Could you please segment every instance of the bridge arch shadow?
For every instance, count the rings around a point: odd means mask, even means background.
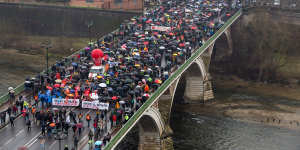
[[[228,28],[215,42],[212,52],[211,60],[223,60],[225,57],[225,59],[230,58],[231,55],[233,51],[233,46],[230,28]]]
[[[115,150],[122,150],[126,149],[135,150],[160,150],[161,146],[161,139],[165,126],[164,122],[158,109],[152,107],[147,110],[146,111],[133,128],[126,136],[118,145]]]

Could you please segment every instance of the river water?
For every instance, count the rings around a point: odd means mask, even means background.
[[[173,113],[171,121],[171,126],[175,134],[172,136],[175,150],[299,150],[300,148],[300,132],[288,129],[285,129],[277,127],[269,126],[261,124],[249,123],[238,121],[228,118],[200,115],[192,114],[184,112],[179,112],[177,111]]]

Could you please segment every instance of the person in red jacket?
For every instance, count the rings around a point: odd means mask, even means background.
[[[113,123],[114,128],[116,125],[117,117],[114,113],[112,117]]]
[[[93,125],[94,129],[94,133],[95,133],[98,125],[97,122],[97,120],[95,118]]]

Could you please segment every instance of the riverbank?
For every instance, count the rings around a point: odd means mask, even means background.
[[[1,72],[0,77],[0,95],[4,94],[9,86],[15,87],[25,81],[26,77],[33,77],[46,68],[46,59],[45,55],[46,55],[45,49],[39,45],[46,40],[50,40],[52,43],[52,48],[49,49],[49,66],[57,60],[61,60],[61,58],[68,56],[86,45],[88,39],[84,38],[77,37],[69,38],[61,37],[39,36],[26,36],[27,41],[22,41],[23,44],[16,42],[17,45],[11,48],[0,48],[0,68]]]
[[[243,80],[233,76],[222,76],[214,75],[214,82],[213,86],[215,87],[215,99],[210,101],[203,105],[203,104],[179,106],[179,110],[199,114],[203,114],[207,115],[228,117],[234,119],[248,122],[252,122],[266,124],[280,127],[300,130],[300,89],[299,85],[289,86],[284,86],[277,84],[267,84],[255,83]]]

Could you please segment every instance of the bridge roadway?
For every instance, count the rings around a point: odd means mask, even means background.
[[[147,111],[148,110],[152,108],[150,107],[158,107],[156,103],[159,99],[159,98],[172,84],[176,82],[185,71],[208,49],[212,49],[210,47],[214,45],[215,42],[232,24],[234,22],[241,16],[241,10],[237,11],[235,14],[227,20],[225,24],[215,33],[198,49],[194,50],[194,51],[191,57],[186,60],[184,64],[183,64],[176,70],[175,70],[169,78],[153,93],[150,96],[150,97],[142,106],[122,127],[114,136],[113,134],[112,140],[106,145],[104,149],[106,150],[110,150],[116,148],[116,147],[119,143],[126,135],[138,122]],[[87,146],[85,146],[85,149],[87,149]],[[145,126],[149,126],[149,123],[148,125]]]
[[[15,127],[12,127],[8,124],[0,130],[0,150],[16,150],[21,147],[24,146],[31,150],[41,150],[41,145],[42,139],[41,132],[41,128],[37,126],[32,121],[32,127],[31,131],[27,131],[27,127],[25,123],[24,118],[21,116],[17,117],[14,122],[15,123]],[[52,137],[50,138],[46,138],[45,143],[45,150],[58,150],[59,148],[59,142]],[[84,128],[80,137],[79,142],[79,146],[84,143],[84,141],[88,139],[88,135],[89,129],[88,131],[87,123],[85,119],[83,119],[84,121]],[[73,132],[70,128],[69,131],[69,136],[64,140],[62,140],[61,145],[62,149],[66,143],[71,149],[74,144],[73,141]],[[81,110],[77,108],[72,111],[77,114],[81,111],[85,116],[88,112],[90,114],[92,118],[96,117],[95,116],[95,113],[90,113],[91,111],[92,110],[85,109]],[[92,120],[90,123],[90,128],[92,128]],[[29,117],[32,118],[32,116]]]

